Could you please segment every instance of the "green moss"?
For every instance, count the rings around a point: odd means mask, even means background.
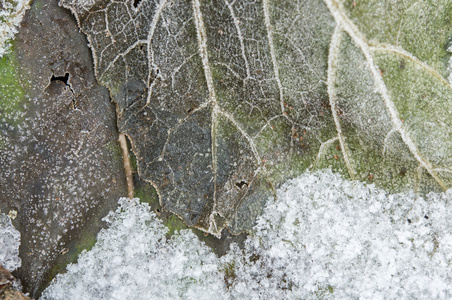
[[[137,172],[138,168],[137,170],[137,160],[135,155],[132,150],[131,152],[130,150],[129,154],[129,158],[132,171],[133,172]]]
[[[225,283],[228,289],[232,286],[237,276],[235,272],[235,260],[224,265],[220,270],[220,271],[224,273],[224,277]]]
[[[24,90],[19,80],[18,71],[18,63],[14,51],[3,56],[0,60],[0,117],[9,123],[14,125],[20,122],[22,119],[16,114],[23,111],[23,102],[25,98]]]
[[[25,96],[24,88],[19,80],[18,71],[19,67],[14,50],[13,43],[12,41],[8,41],[7,43],[11,44],[9,53],[0,58],[0,124],[5,123],[14,126],[20,124],[23,120],[23,115]],[[3,148],[5,141],[0,134],[0,148]]]
[[[32,7],[31,7],[33,11],[38,12],[40,12],[42,9],[43,5],[43,1],[41,0],[34,0]]]
[[[331,295],[334,291],[334,290],[332,286],[328,286],[328,291]]]
[[[155,210],[155,209],[159,209],[159,201],[157,193],[153,187],[149,184],[142,182],[141,183],[137,185],[135,180],[135,197],[139,198],[140,202],[147,203]]]
[[[317,291],[315,293],[318,299],[331,299],[332,295],[334,292],[334,288],[330,285],[326,286],[328,287],[319,287]]]
[[[188,229],[188,226],[184,223],[182,219],[175,215],[172,215],[162,221],[164,221],[164,224],[169,230],[167,234],[168,237],[172,236],[177,231],[184,229]]]

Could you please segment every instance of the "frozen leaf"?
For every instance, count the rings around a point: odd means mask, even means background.
[[[167,229],[147,204],[135,200],[119,199],[120,207],[106,218],[111,227],[99,233],[97,242],[93,249],[82,254],[77,264],[70,265],[67,272],[58,276],[43,294],[43,299],[67,299],[68,294],[73,299],[141,299],[145,298],[168,299],[446,299],[452,291],[451,281],[452,235],[450,230],[452,219],[451,193],[429,193],[424,199],[412,192],[390,194],[370,184],[347,180],[329,170],[303,174],[283,184],[278,190],[278,201],[269,201],[254,228],[253,234],[248,236],[243,247],[234,246],[220,259],[189,230],[177,231],[170,240],[166,238]]]
[[[94,243],[96,233],[102,225],[99,219],[116,206],[117,196],[125,194],[125,187],[122,161],[118,147],[114,107],[110,102],[107,89],[96,83],[91,58],[86,39],[78,30],[76,23],[69,11],[57,6],[56,1],[44,1],[36,0],[25,15],[11,52],[0,58],[0,208],[2,212],[17,211],[17,217],[11,222],[21,234],[20,253],[22,264],[15,274],[22,282],[25,290],[35,298],[56,272],[76,257],[82,248]]]
[[[295,177],[307,169],[331,167],[351,178],[373,182],[393,192],[412,188],[422,192],[448,189],[452,182],[450,129],[452,89],[448,80],[448,41],[452,34],[451,1],[339,1],[333,0],[287,1],[165,1],[104,1],[61,0],[62,5],[72,10],[82,31],[87,35],[93,55],[97,80],[108,88],[118,107],[118,128],[130,137],[137,158],[140,177],[152,183],[158,191],[163,207],[180,215],[187,223],[217,235],[225,225],[235,232],[251,228],[256,216],[261,212],[268,195],[275,195],[275,188],[289,178]]]

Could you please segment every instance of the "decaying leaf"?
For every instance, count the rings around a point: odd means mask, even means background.
[[[158,192],[163,206],[181,216],[187,223],[217,235],[225,225],[234,233],[250,228],[268,198],[282,182],[309,169],[330,167],[355,179],[375,183],[393,192],[412,188],[418,191],[445,190],[451,185],[452,143],[450,135],[452,87],[447,79],[447,42],[452,35],[452,1],[339,1],[335,0],[283,1],[200,1],[150,1],[62,0],[61,4],[73,11],[82,31],[87,35],[94,59],[97,80],[108,88],[117,108],[119,130],[131,138],[141,178],[152,183]]]
[[[108,211],[116,206],[118,196],[126,193],[125,180],[117,138],[114,106],[110,102],[107,89],[97,84],[93,70],[91,56],[86,39],[78,30],[76,23],[69,11],[58,6],[57,1],[35,0],[25,15],[10,51],[0,59],[0,211],[11,216],[13,225],[21,232],[19,253],[23,265],[13,273],[21,281],[25,291],[35,298],[50,280],[69,262],[74,262],[79,252],[95,242],[96,234],[102,226],[100,220]],[[69,248],[69,253],[62,255],[64,248]]]

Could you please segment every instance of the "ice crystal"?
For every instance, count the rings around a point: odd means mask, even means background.
[[[5,268],[10,271],[16,270],[21,264],[21,260],[19,257],[20,233],[14,227],[11,222],[11,219],[6,215],[0,213],[0,264]]]
[[[451,282],[452,236],[451,232],[452,212],[449,202],[451,194],[430,194],[424,199],[413,193],[388,194],[372,185],[346,180],[330,171],[305,174],[284,184],[278,191],[278,200],[268,204],[242,249],[235,245],[225,256],[218,258],[187,229],[169,239],[164,236],[167,230],[146,205],[136,199],[131,202],[121,198],[118,210],[108,216],[110,228],[101,232],[96,245],[91,251],[83,253],[77,264],[69,266],[66,274],[60,275],[44,293],[44,299],[66,299],[67,295],[81,299],[172,299],[176,298],[191,299],[311,299],[327,298],[342,299],[402,299],[425,298],[445,299],[452,291]]]
[[[7,52],[9,48],[7,44],[8,40],[12,39],[17,32],[21,22],[26,10],[29,9],[29,4],[30,0],[0,0],[0,58]]]

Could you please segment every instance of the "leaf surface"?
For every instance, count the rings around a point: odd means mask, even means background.
[[[95,242],[96,235],[103,225],[100,219],[117,205],[117,196],[126,193],[125,179],[120,151],[117,141],[115,107],[110,103],[108,90],[96,82],[90,53],[85,36],[79,32],[77,24],[69,11],[58,6],[58,1],[35,0],[25,15],[9,53],[0,58],[0,212],[13,216],[12,224],[20,233],[20,257],[23,265],[13,275],[21,281],[24,292],[30,293],[30,297],[37,299],[40,293],[59,271],[64,270],[68,263],[75,262],[79,253]]]
[[[165,1],[89,1],[61,0],[62,5],[71,9],[90,42],[98,81],[109,88],[112,98],[117,104],[119,130],[130,136],[137,159],[140,177],[152,183],[158,192],[163,207],[180,215],[187,223],[217,235],[225,225],[233,232],[250,229],[268,198],[282,182],[307,170],[329,167],[354,179],[373,182],[392,192],[411,189],[422,192],[448,189],[451,183],[451,109],[452,89],[448,80],[448,40],[452,36],[451,1],[339,1],[333,0],[287,1]]]

